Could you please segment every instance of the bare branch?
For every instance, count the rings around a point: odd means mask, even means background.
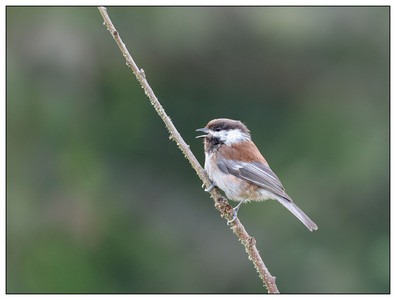
[[[147,81],[143,69],[140,70],[129,53],[118,32],[113,25],[108,15],[105,7],[98,7],[99,10],[104,20],[104,23],[118,45],[122,53],[126,60],[126,63],[132,70],[158,114],[162,119],[166,126],[170,134],[170,139],[174,140],[202,181],[207,188],[212,184],[206,173],[181,136],[161,105]],[[256,247],[256,242],[254,238],[249,236],[244,227],[237,218],[232,224],[232,230],[239,238],[260,276],[267,288],[269,293],[279,293],[275,282],[275,278],[269,272],[260,256]],[[231,220],[233,216],[233,210],[227,199],[220,194],[217,189],[211,189],[210,194],[215,202],[215,206],[221,213],[221,217]]]

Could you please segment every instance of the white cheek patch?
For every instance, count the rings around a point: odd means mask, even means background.
[[[245,133],[244,133],[239,129],[233,129],[231,130],[223,130],[219,132],[214,131],[210,131],[210,134],[215,137],[218,138],[227,145],[229,146],[235,143],[237,143],[249,140],[249,136]]]
[[[228,146],[229,145],[236,143],[241,142],[248,140],[248,136],[240,130],[238,129],[235,129],[228,131],[228,134],[225,142]]]
[[[223,130],[221,131],[210,131],[210,133],[213,137],[217,138],[222,141],[225,141],[227,138],[227,132]]]

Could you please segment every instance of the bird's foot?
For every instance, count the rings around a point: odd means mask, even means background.
[[[232,219],[227,221],[227,225],[229,225],[234,222],[237,217],[237,210],[233,209],[233,218]]]
[[[229,225],[235,221],[237,217],[237,214],[241,205],[245,200],[243,200],[234,208],[233,209],[233,217],[232,219],[227,221],[227,225]]]
[[[216,184],[213,182],[211,186],[209,188],[205,189],[206,192],[210,192],[215,186],[216,188]]]

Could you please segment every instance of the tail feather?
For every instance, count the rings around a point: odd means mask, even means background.
[[[285,199],[286,198],[277,197],[277,200],[292,213],[311,231],[319,229],[318,228],[318,227],[302,210],[295,204],[289,200]]]

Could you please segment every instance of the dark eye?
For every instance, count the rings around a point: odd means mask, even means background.
[[[218,125],[215,129],[215,131],[219,132],[221,129],[220,125],[219,127]]]

